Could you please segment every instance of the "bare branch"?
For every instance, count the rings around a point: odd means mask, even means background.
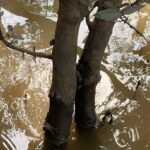
[[[143,2],[143,0],[137,0],[134,2],[132,4],[130,0],[131,6],[137,5],[141,5]]]
[[[38,52],[40,53],[33,51],[32,51],[22,48],[18,47],[14,45],[10,42],[9,42],[4,38],[1,27],[0,28],[0,40],[8,47],[14,50],[24,53],[31,55],[31,56],[43,58],[52,59],[52,55],[49,55],[44,53]]]
[[[93,29],[92,28],[93,22],[90,21],[90,15],[93,10],[100,5],[98,4],[100,3],[96,2],[95,3],[92,7],[90,11],[89,9],[89,14],[85,17],[87,26],[88,26],[89,30]]]
[[[147,43],[148,45],[149,43],[149,42],[145,36],[133,26],[129,23],[128,22],[128,18],[126,16],[122,16],[121,19],[125,24],[126,24],[132,29],[136,31],[136,33],[143,37],[144,39]]]

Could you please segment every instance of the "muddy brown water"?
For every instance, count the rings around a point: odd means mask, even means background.
[[[126,25],[122,23],[116,23],[102,62],[101,69],[102,80],[97,86],[96,99],[96,110],[98,119],[100,120],[106,110],[110,110],[112,112],[114,120],[112,126],[107,123],[102,127],[98,127],[93,131],[76,131],[74,123],[72,123],[70,140],[67,147],[55,148],[45,145],[43,149],[47,150],[51,149],[84,150],[139,150],[150,150],[150,79],[150,44],[146,44],[144,39]],[[0,150],[35,150],[42,149],[43,141],[43,131],[42,126],[49,106],[48,95],[51,83],[52,71],[52,64],[51,60],[36,58],[36,61],[33,57],[26,55],[24,57],[19,53],[9,49],[2,43],[0,43],[0,118],[1,122],[0,127]],[[12,25],[16,34],[21,35],[25,40],[18,40],[19,46],[31,49],[32,51],[34,45],[37,51],[48,53],[51,53],[52,48],[49,45],[49,41],[53,38],[56,24],[57,16],[56,12],[58,7],[57,0],[54,5],[52,0],[31,0],[27,1],[23,0],[3,0],[1,10],[5,12],[1,19],[1,25],[5,34],[7,31],[7,25]],[[150,23],[150,19],[149,14],[150,6],[146,6],[138,13],[133,14],[130,18],[130,23],[132,24],[149,39]],[[82,35],[87,34],[87,31],[79,33]],[[80,47],[77,54],[81,54],[81,48]],[[136,85],[140,82],[139,86]]]

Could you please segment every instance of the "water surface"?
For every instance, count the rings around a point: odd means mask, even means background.
[[[112,125],[107,124],[92,131],[81,131],[83,132],[76,131],[74,123],[71,128],[71,133],[70,140],[67,147],[68,150],[81,150],[85,149],[94,150],[150,150],[150,118],[149,114],[150,102],[150,65],[149,61],[150,57],[150,44],[146,44],[143,38],[126,25],[122,23],[116,23],[111,37],[102,61],[101,70],[102,79],[101,80],[97,87],[96,98],[96,110],[98,118],[102,118],[103,114],[108,110],[112,112],[114,120]],[[0,128],[0,145],[1,149],[16,150],[29,150],[40,149],[43,142],[43,131],[42,126],[49,106],[48,95],[51,83],[52,71],[52,61],[40,58],[34,58],[25,54],[25,58],[19,53],[8,48],[1,43],[0,46],[1,53],[0,58],[0,117],[1,121]],[[21,35],[25,40],[18,40],[18,45],[32,50],[34,45],[36,47],[36,51],[50,53],[52,49],[49,45],[49,41],[53,39],[57,18],[57,13],[58,3],[54,4],[52,0],[44,0],[36,1],[18,0],[18,2],[14,0],[3,0],[3,5],[1,9],[4,13],[1,19],[1,25],[5,34],[7,31],[7,25],[12,25],[16,34]],[[134,13],[130,18],[130,23],[136,27],[139,31],[143,33],[146,38],[149,39],[150,24],[149,15],[150,6],[146,6],[138,13]],[[81,49],[84,44],[84,39],[88,33],[88,31],[84,21],[83,21],[81,26],[78,44],[79,48],[78,53],[78,57],[81,53]],[[140,85],[136,88],[139,81],[140,81]],[[44,149],[50,149],[50,147],[46,148],[46,145]]]

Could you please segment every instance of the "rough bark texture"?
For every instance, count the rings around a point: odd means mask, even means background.
[[[78,85],[76,94],[75,109],[75,120],[77,124],[77,126],[87,128],[94,127],[96,123],[95,104],[95,91],[97,83],[100,81],[100,63],[106,46],[110,36],[112,30],[113,24],[113,23],[100,20],[96,19],[87,39],[84,50],[78,65],[77,68],[78,81]]]
[[[75,120],[78,127],[86,128],[95,127],[96,122],[95,103],[95,92],[97,83],[100,81],[100,64],[105,48],[106,47],[110,37],[114,23],[97,19],[95,19],[93,24],[91,28],[90,27],[90,32],[86,42],[85,45],[82,55],[77,66],[77,71],[78,83],[76,95],[75,104]],[[117,1],[115,0],[113,1],[116,5],[117,4],[121,3],[121,1]],[[106,9],[102,7],[98,9]]]
[[[78,32],[80,21],[81,23],[82,16],[79,10],[80,6],[79,5],[78,0],[60,0],[59,6],[58,19],[55,36],[55,45],[54,45],[52,57],[53,57],[53,73],[52,86],[51,88],[49,98],[50,96],[50,108],[46,118],[44,127],[45,133],[45,139],[49,140],[50,143],[57,145],[59,145],[68,141],[68,139],[70,131],[70,127],[72,119],[73,107],[75,97],[77,81],[76,80],[76,62],[77,40]]]
[[[51,144],[59,145],[68,141],[70,127],[72,119],[73,107],[74,101],[76,95],[76,100],[75,102],[76,106],[75,114],[76,112],[75,118],[77,125],[81,127],[91,127],[95,126],[96,121],[94,101],[95,101],[95,89],[97,84],[100,79],[99,70],[100,72],[100,62],[103,55],[104,50],[109,38],[111,31],[112,31],[113,23],[111,23],[95,19],[95,21],[89,35],[81,58],[77,67],[77,73],[76,71],[76,62],[77,40],[79,26],[83,16],[87,16],[87,6],[80,4],[79,0],[59,0],[58,22],[57,23],[55,38],[55,43],[52,56],[53,58],[53,73],[52,86],[50,92],[50,108],[46,118],[44,126],[45,134],[45,140],[48,140]],[[77,74],[78,81],[78,85],[77,87],[76,72]]]

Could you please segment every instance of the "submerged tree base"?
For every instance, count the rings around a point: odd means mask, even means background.
[[[45,131],[44,135],[44,139],[45,143],[46,143],[57,146],[63,145],[67,143],[69,139],[70,138],[66,138],[63,136],[59,137],[61,136],[57,137],[56,137],[52,129],[52,126],[47,122],[45,122],[43,129]]]

